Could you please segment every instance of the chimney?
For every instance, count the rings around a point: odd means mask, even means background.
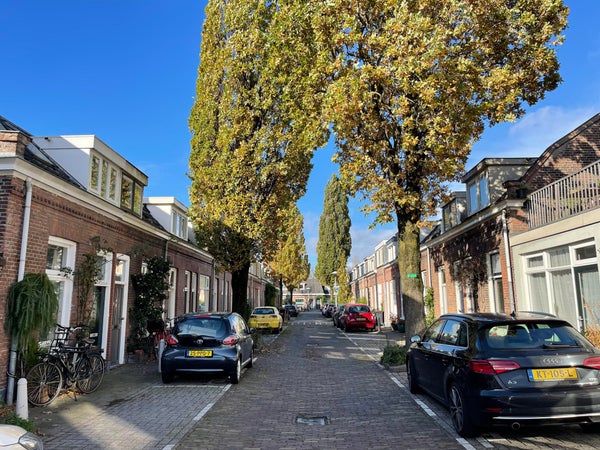
[[[31,139],[22,133],[17,131],[0,130],[0,157],[18,157],[23,158],[24,156],[26,146],[31,142]]]

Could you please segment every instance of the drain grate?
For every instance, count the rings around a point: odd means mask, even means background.
[[[298,415],[295,419],[295,423],[309,425],[321,425],[321,426],[329,424],[331,422],[327,416],[316,416]]]

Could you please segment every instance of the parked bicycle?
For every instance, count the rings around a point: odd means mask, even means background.
[[[172,319],[165,319],[167,320],[152,321],[148,323],[148,327],[149,339],[151,339],[152,351],[152,355],[154,359],[160,359],[159,353],[161,340],[166,341],[171,332],[170,323]]]
[[[105,372],[105,362],[101,354],[103,350],[94,346],[94,341],[84,337],[88,327],[83,326],[71,327],[57,326],[54,337],[47,352],[41,354],[41,361],[29,370],[26,377],[27,381],[28,400],[34,406],[45,406],[52,402],[60,393],[64,389],[71,389],[74,385],[81,393],[90,393],[95,391],[101,383]]]

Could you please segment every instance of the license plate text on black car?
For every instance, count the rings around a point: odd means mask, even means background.
[[[532,381],[561,381],[569,379],[577,379],[577,372],[575,368],[569,367],[571,368],[560,368],[538,369],[529,369],[528,371],[529,379]]]

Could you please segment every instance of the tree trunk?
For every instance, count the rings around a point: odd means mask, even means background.
[[[279,305],[277,305],[281,308],[283,305],[283,278],[280,274],[279,285]]]
[[[398,229],[399,233],[398,242],[398,262],[401,284],[402,300],[404,309],[406,344],[410,344],[410,337],[421,332],[424,328],[425,322],[423,295],[423,284],[420,273],[421,262],[420,245],[420,233],[417,225],[406,221],[403,227],[398,221]]]
[[[249,273],[250,263],[246,263],[241,269],[232,271],[232,311],[238,313],[248,321],[251,310],[247,297],[247,293]]]

